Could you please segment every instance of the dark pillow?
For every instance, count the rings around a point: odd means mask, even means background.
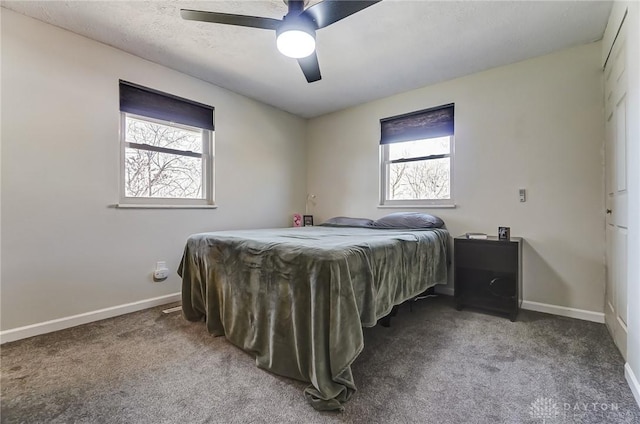
[[[439,217],[428,214],[415,212],[396,212],[381,218],[375,221],[374,226],[377,228],[400,228],[409,229],[432,228],[441,228],[444,226],[444,222]]]
[[[320,225],[327,226],[364,227],[370,227],[374,226],[374,221],[370,219],[362,218],[340,217],[333,217]]]

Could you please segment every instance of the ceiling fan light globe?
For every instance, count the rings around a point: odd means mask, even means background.
[[[307,32],[296,29],[292,29],[281,32],[277,36],[277,49],[284,55],[293,58],[303,58],[312,54],[315,50],[315,37]]]

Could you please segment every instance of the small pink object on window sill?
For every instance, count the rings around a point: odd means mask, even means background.
[[[296,213],[296,214],[293,215],[293,227],[301,227],[302,223],[302,217],[301,215]]]

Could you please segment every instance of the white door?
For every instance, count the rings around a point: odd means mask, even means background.
[[[606,280],[605,319],[608,329],[626,361],[627,333],[627,235],[628,231],[627,222],[627,118],[626,114],[627,90],[627,75],[625,71],[626,59],[626,41],[624,20],[612,48],[604,70],[605,86],[605,110],[606,124],[605,147],[606,230]]]

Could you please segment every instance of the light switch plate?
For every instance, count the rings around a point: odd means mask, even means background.
[[[519,196],[520,202],[526,202],[526,191],[523,187],[522,189],[519,189]]]

